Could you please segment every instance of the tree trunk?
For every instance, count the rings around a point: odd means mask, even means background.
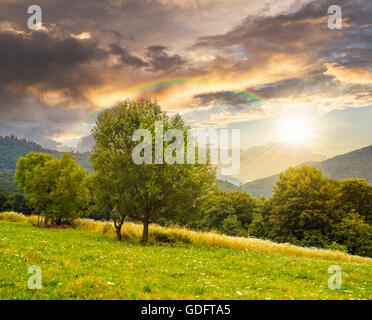
[[[118,241],[121,241],[122,240],[121,229],[121,225],[117,227],[116,228],[117,237]]]
[[[59,217],[57,221],[57,225],[61,225],[61,219],[63,218]]]
[[[145,219],[143,222],[143,228],[142,241],[143,243],[147,243],[148,239],[148,229],[149,223],[148,219]]]
[[[114,225],[116,232],[118,241],[121,241],[122,239],[121,229],[125,219],[124,215],[122,218],[121,216],[121,220],[118,221],[117,218],[112,219],[114,220]]]

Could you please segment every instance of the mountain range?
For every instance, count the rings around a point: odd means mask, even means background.
[[[326,159],[326,157],[312,152],[309,148],[302,146],[298,146],[280,143],[282,144],[271,144],[264,146],[253,147],[241,151],[240,156],[240,170],[237,178],[245,180],[246,182],[268,177],[281,172],[290,167],[293,167],[305,162],[314,161],[321,161]]]

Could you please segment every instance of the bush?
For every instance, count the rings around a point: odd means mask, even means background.
[[[247,231],[244,230],[242,225],[239,221],[236,215],[230,215],[224,219],[221,227],[221,231],[226,234],[228,235],[235,236],[242,236],[247,234]]]
[[[65,153],[60,160],[54,158],[48,154],[30,152],[26,157],[20,157],[17,164],[17,170],[15,176],[15,180],[18,184],[20,191],[25,193],[26,198],[30,205],[47,218],[51,218],[55,224],[68,223],[81,214],[82,209],[85,209],[89,199],[89,191],[86,186],[86,182],[87,172],[80,166],[76,164],[76,160]]]
[[[241,192],[233,192],[229,193],[225,192],[219,192],[211,195],[204,204],[203,209],[204,215],[200,224],[195,224],[206,230],[216,230],[234,236],[246,235],[248,232],[248,228],[252,221],[256,209],[258,205],[257,200],[251,197],[249,194]]]
[[[355,212],[350,212],[346,217],[342,219],[341,223],[337,224],[334,229],[332,237],[338,243],[343,245],[347,247],[348,252],[354,254],[364,256],[372,257],[372,229],[371,225],[367,224],[364,218]]]

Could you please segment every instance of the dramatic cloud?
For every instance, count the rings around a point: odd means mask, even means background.
[[[0,84],[4,87],[9,87],[9,91],[16,90],[26,89],[37,86],[41,86],[43,90],[60,90],[67,89],[71,95],[79,95],[78,91],[86,86],[99,85],[99,74],[95,73],[93,68],[89,68],[90,64],[101,61],[108,56],[105,52],[97,47],[96,43],[88,41],[82,41],[72,38],[65,38],[53,37],[49,34],[45,32],[34,32],[25,35],[7,32],[0,32],[0,42],[1,46],[0,57]]]
[[[343,16],[343,30],[330,30],[327,25],[329,0],[287,0],[283,1],[209,0],[205,1],[189,0],[75,0],[38,0],[43,12],[43,30],[33,32],[27,28],[27,9],[29,2],[25,0],[3,0],[0,15],[0,134],[12,133],[36,140],[48,146],[88,148],[91,143],[87,137],[93,121],[85,119],[97,110],[109,107],[126,97],[156,97],[167,112],[180,112],[192,125],[222,127],[234,123],[272,117],[288,109],[300,107],[312,112],[325,113],[335,109],[355,108],[372,105],[372,66],[372,2],[363,0],[338,0]]]
[[[155,72],[160,71],[169,72],[173,71],[177,68],[181,68],[185,63],[185,62],[179,55],[175,55],[171,56],[166,52],[167,48],[163,46],[151,46],[147,48],[146,57],[149,62],[149,66],[148,70]]]
[[[122,64],[126,66],[130,66],[139,68],[142,67],[149,65],[141,59],[132,55],[126,50],[115,44],[111,44],[110,47],[111,47],[111,51],[110,52],[114,55],[118,55],[120,58]]]

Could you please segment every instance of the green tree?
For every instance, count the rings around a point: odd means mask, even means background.
[[[53,160],[53,156],[48,154],[32,152],[29,152],[26,157],[21,157],[18,159],[16,172],[14,176],[14,179],[18,186],[19,191],[23,193],[31,207],[35,209],[38,214],[45,215],[48,209],[50,201],[49,198],[49,194],[47,185],[41,183],[41,176],[38,176],[38,172],[42,170],[46,162]]]
[[[364,217],[360,215],[354,211],[347,214],[341,221],[341,222],[335,225],[331,236],[334,241],[340,244],[345,245],[349,253],[363,256],[367,256],[372,257],[372,226],[366,223]]]
[[[223,221],[220,230],[225,234],[232,236],[236,236],[243,235],[245,234],[245,230],[244,230],[242,225],[235,214],[226,217]]]
[[[204,204],[203,211],[204,214],[203,219],[205,228],[218,230],[230,235],[246,235],[249,226],[252,222],[255,211],[257,207],[257,201],[248,194],[241,192],[217,192],[209,197]]]
[[[114,221],[118,221],[117,232],[121,222],[128,216],[133,219],[143,222],[142,242],[148,242],[148,227],[150,223],[161,217],[166,218],[174,217],[181,214],[192,214],[197,210],[198,204],[209,189],[213,188],[215,179],[214,170],[209,164],[187,164],[181,165],[164,163],[155,165],[155,156],[153,151],[150,156],[151,163],[137,164],[132,159],[133,151],[142,147],[141,155],[147,155],[148,150],[154,151],[156,142],[155,121],[163,121],[164,131],[171,129],[181,129],[185,139],[188,129],[180,116],[168,117],[161,109],[157,102],[153,102],[146,100],[134,101],[126,100],[116,107],[101,113],[93,130],[96,143],[91,155],[92,165],[96,172],[93,180],[99,203],[105,202],[105,206],[112,212]],[[140,144],[133,140],[133,134],[139,129],[146,129],[150,133],[149,137],[144,136]],[[171,156],[180,157],[185,159],[186,155],[182,145],[182,150],[178,149],[172,151]],[[162,149],[166,150],[174,141],[161,141]],[[160,159],[164,160],[162,154]]]
[[[255,211],[257,209],[258,203],[256,199],[251,196],[247,193],[243,192],[232,192],[228,194],[231,199],[234,209],[235,214],[238,220],[243,226],[246,230],[251,223],[252,223]]]
[[[23,194],[18,193],[10,195],[8,200],[9,202],[9,207],[10,205],[12,211],[20,213],[27,215],[29,215],[32,213],[32,209],[29,206]]]
[[[129,173],[129,159],[126,158],[126,154],[122,154],[113,150],[102,148],[95,148],[92,154],[92,165],[96,171],[90,176],[90,188],[94,204],[92,210],[109,214],[109,218],[113,220],[118,240],[122,239],[121,229],[126,217],[130,214],[134,214],[137,209],[134,201],[131,200],[134,195],[134,187],[128,185]]]
[[[366,183],[366,181],[362,179],[348,179],[340,182],[341,194],[341,199],[343,206],[344,210],[350,212],[354,210],[356,212],[363,216],[367,222],[372,223],[372,186]]]
[[[257,200],[257,207],[254,213],[253,220],[249,227],[249,235],[254,237],[259,238],[269,239],[271,231],[272,231],[272,227],[270,223],[270,217],[272,209],[272,203],[270,199],[268,201],[265,197],[261,197],[261,198]]]
[[[70,221],[81,214],[81,210],[85,208],[89,199],[89,192],[85,184],[87,173],[82,167],[76,164],[76,160],[65,153],[60,160],[54,159],[51,155],[39,153],[29,153],[26,157],[22,157],[18,160],[15,180],[21,192],[24,192],[26,199],[32,208],[34,208],[42,215],[47,218],[51,218],[54,223],[61,224],[63,220],[67,222]]]
[[[341,220],[342,212],[340,209],[339,192],[338,184],[334,181],[323,177],[321,172],[313,167],[304,166],[296,169],[292,168],[281,174],[279,180],[274,188],[274,194],[271,200],[271,207],[270,223],[272,227],[271,233],[271,237],[275,240],[282,242],[290,242],[308,246],[322,246],[328,243],[328,236],[331,232],[334,224]]]
[[[235,210],[231,198],[229,197],[229,193],[225,192],[216,192],[209,197],[204,204],[203,209],[203,215],[202,217],[204,221],[204,225],[206,229],[213,230],[221,230],[222,226],[224,220],[230,216],[235,215]]]

